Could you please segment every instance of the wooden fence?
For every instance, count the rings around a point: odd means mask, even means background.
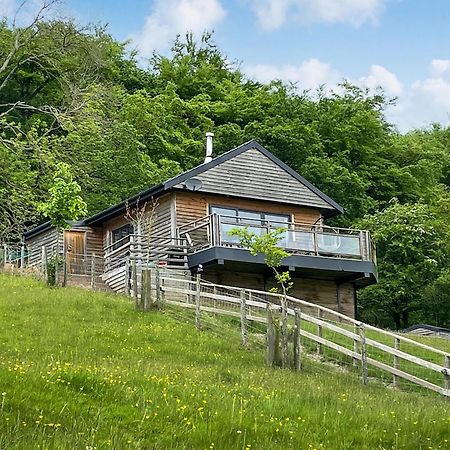
[[[405,381],[450,397],[450,354],[404,336],[363,323],[331,309],[289,296],[250,289],[244,289],[205,282],[198,275],[196,279],[170,275],[171,270],[142,269],[142,295],[134,295],[137,309],[164,308],[167,304],[192,310],[197,328],[202,330],[204,318],[212,314],[231,317],[240,323],[242,345],[247,345],[249,341],[249,327],[256,324],[264,328],[267,364],[301,370],[305,352],[315,353],[321,358],[346,364],[359,371],[363,383],[367,384],[371,378],[382,378],[396,387]]]

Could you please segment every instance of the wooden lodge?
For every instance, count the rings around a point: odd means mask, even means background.
[[[75,223],[60,236],[48,221],[25,233],[24,241],[27,248],[29,265],[40,265],[43,253],[49,257],[56,254],[65,255],[67,275],[74,278],[89,275],[95,263],[96,276],[115,291],[129,291],[130,263],[147,264],[160,264],[194,273],[201,267],[203,279],[221,284],[264,290],[271,288],[274,282],[271,272],[264,263],[264,256],[252,256],[248,250],[239,245],[238,239],[229,235],[231,228],[247,227],[256,233],[263,233],[275,228],[285,229],[279,244],[286,248],[290,254],[282,264],[290,271],[294,282],[292,295],[336,310],[350,316],[355,316],[356,289],[375,283],[377,279],[375,248],[367,231],[325,226],[325,220],[343,213],[343,208],[256,142],[252,140],[214,159],[207,157],[205,163],[84,220]],[[130,218],[130,208],[146,212],[139,220]]]

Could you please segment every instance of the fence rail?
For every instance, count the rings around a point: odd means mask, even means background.
[[[401,379],[450,398],[450,354],[443,351],[398,334],[368,325],[328,308],[289,296],[251,289],[244,289],[205,282],[199,279],[190,279],[166,276],[164,271],[154,270],[159,273],[150,284],[160,297],[158,306],[172,305],[194,311],[197,327],[201,329],[204,313],[230,317],[235,319],[239,319],[242,333],[242,344],[248,342],[247,329],[252,322],[265,326],[268,364],[274,365],[277,352],[273,347],[279,346],[281,357],[280,364],[286,366],[289,360],[288,353],[293,351],[294,368],[300,368],[302,364],[302,356],[305,349],[327,358],[337,359],[360,371],[362,379],[366,385],[371,378],[387,379],[397,388]],[[280,335],[278,343],[274,337]]]

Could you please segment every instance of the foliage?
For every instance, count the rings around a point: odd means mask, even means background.
[[[49,190],[49,197],[47,201],[38,205],[38,210],[51,220],[52,224],[59,229],[69,228],[70,226],[68,222],[72,220],[76,220],[87,213],[86,204],[80,195],[81,189],[78,183],[74,181],[68,165],[64,163],[58,163],[53,179],[53,184]]]
[[[284,295],[292,286],[291,278],[288,271],[282,272],[278,270],[281,265],[283,260],[290,255],[284,248],[278,245],[279,241],[282,239],[286,232],[284,228],[279,228],[267,231],[262,234],[257,234],[246,227],[236,227],[229,231],[229,235],[239,237],[241,245],[249,249],[251,254],[255,256],[263,253],[265,263],[274,273],[275,279],[280,286]]]
[[[48,259],[47,264],[47,282],[49,286],[56,286],[57,284],[57,270],[63,265],[64,261],[62,257],[58,255],[55,255]]]
[[[422,203],[414,204],[401,204],[394,201],[387,209],[363,220],[360,225],[369,228],[377,245],[379,260],[380,280],[378,285],[364,290],[360,295],[360,305],[362,318],[386,327],[393,325],[397,328],[409,326],[411,317],[419,321],[438,313],[429,302],[429,296],[437,298],[434,290],[437,286],[435,282],[450,264],[450,228],[448,224],[449,203],[440,204],[439,207]],[[440,314],[449,315],[450,305],[438,302],[442,309]],[[427,290],[430,285],[435,287]]]
[[[435,217],[441,205],[446,204],[450,182],[450,129],[434,125],[402,135],[385,120],[385,108],[393,103],[380,91],[368,91],[344,82],[335,93],[325,94],[325,90],[302,92],[302,87],[275,81],[265,84],[248,80],[235,63],[217,47],[210,32],[197,42],[192,35],[176,38],[170,55],[154,55],[146,68],[140,67],[133,52],[126,53],[126,43],[116,42],[104,27],[95,26],[81,27],[74,21],[47,16],[45,8],[26,26],[19,27],[2,21],[0,26],[0,239],[17,241],[25,230],[44,218],[39,203],[52,186],[54,167],[61,162],[68,164],[87,204],[87,214],[93,214],[202,162],[205,131],[215,131],[214,153],[218,155],[253,138],[344,207],[346,213],[331,220],[329,225],[383,227],[378,220],[391,215],[393,198],[398,200],[397,214],[402,214],[401,208],[431,208]],[[401,261],[392,260],[392,252],[384,251],[390,239],[378,235],[380,284],[362,293],[364,317],[390,325],[429,319],[425,289],[441,276],[441,265],[416,262],[414,252],[407,252]],[[384,310],[381,306],[396,288],[404,289],[411,283],[411,298],[395,296],[395,309]],[[426,240],[440,239],[448,225],[441,219],[427,223],[440,229],[426,234]],[[413,218],[410,227],[401,227],[401,240],[406,239],[413,228]],[[380,302],[379,311],[369,306],[368,295]],[[435,320],[443,320],[435,309]],[[438,242],[430,242],[430,248],[435,249]],[[396,273],[401,273],[403,278],[396,281]],[[418,278],[426,280],[420,287]],[[412,240],[403,245],[416,245]]]
[[[240,332],[233,334],[230,326],[223,321],[220,334],[211,331],[197,332],[193,323],[172,319],[169,314],[137,314],[124,298],[77,289],[50,289],[31,279],[0,275],[0,386],[0,448],[22,449],[30,448],[30,443],[37,448],[158,449],[246,449],[362,448],[448,448],[448,401],[433,394],[408,393],[389,389],[372,381],[363,387],[358,376],[327,367],[309,360],[301,373],[267,368],[262,347],[243,348],[240,344]]]

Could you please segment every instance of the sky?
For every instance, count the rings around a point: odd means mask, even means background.
[[[155,51],[166,54],[175,36],[191,30],[198,37],[205,30],[215,30],[214,39],[230,61],[238,61],[242,71],[250,78],[264,82],[274,79],[295,82],[299,91],[325,85],[329,92],[345,79],[363,87],[374,89],[381,86],[389,98],[397,97],[396,105],[387,109],[387,119],[402,132],[415,128],[426,128],[433,122],[450,125],[450,0],[127,0],[66,0],[62,6],[65,15],[71,16],[81,23],[93,23],[108,24],[108,31],[119,40],[131,40],[131,46],[139,50],[143,63]],[[0,0],[0,15],[11,16],[19,0]],[[41,0],[29,0],[28,9]]]

